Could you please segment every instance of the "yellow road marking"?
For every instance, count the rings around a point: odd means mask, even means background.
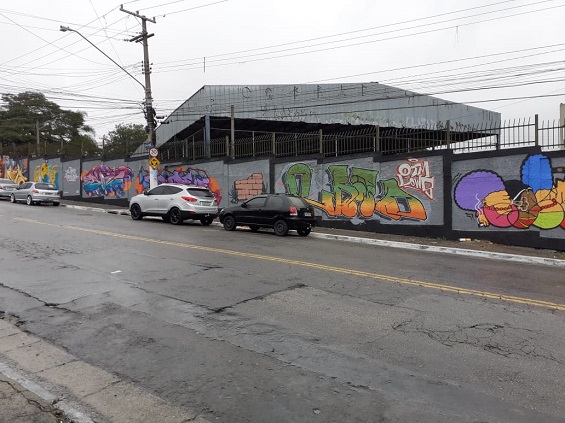
[[[376,279],[400,284],[456,293],[464,295],[469,295],[492,299],[502,300],[509,302],[549,308],[557,310],[565,310],[565,304],[556,303],[533,299],[464,288],[448,285],[421,281],[384,275],[352,269],[324,265],[320,264],[251,253],[242,252],[211,247],[200,246],[192,244],[161,240],[137,236],[121,234],[107,231],[65,225],[53,224],[25,218],[13,218],[16,220],[79,231],[100,235],[178,247],[182,248],[186,248],[221,254],[289,264],[317,269],[326,271]]]

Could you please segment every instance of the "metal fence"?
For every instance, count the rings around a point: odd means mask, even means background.
[[[314,132],[298,133],[251,131],[234,131],[235,136],[232,142],[231,130],[216,130],[211,141],[205,141],[204,130],[200,130],[185,139],[169,141],[160,147],[160,160],[202,160],[221,157],[242,158],[267,156],[276,157],[284,157],[306,155],[318,155],[326,157],[334,157],[359,153],[379,153],[385,155],[449,149],[456,153],[497,150],[533,146],[538,146],[544,151],[565,149],[565,130],[563,125],[556,121],[550,122],[539,122],[537,115],[532,119],[509,121],[499,124],[486,123],[475,127],[453,127],[449,121],[433,127],[409,128],[396,128],[373,126],[358,127],[353,130],[326,132],[322,129]],[[71,151],[71,146],[66,146],[62,155],[59,145],[45,145],[37,146],[33,144],[13,145],[0,146],[0,155],[8,155],[13,157],[54,156],[69,158],[82,157],[81,151]],[[138,156],[147,156],[144,152]]]
[[[358,153],[379,153],[384,155],[449,149],[456,153],[496,150],[532,146],[539,146],[543,150],[552,150],[565,149],[564,126],[556,122],[539,122],[537,116],[533,119],[509,121],[499,124],[486,123],[475,127],[453,127],[449,122],[434,127],[410,128],[385,128],[377,126],[367,126],[353,130],[324,133],[322,129],[315,132],[299,133],[235,131],[233,143],[229,133],[206,143],[201,131],[184,140],[168,142],[161,147],[161,160],[182,159],[196,160],[217,157],[241,158],[266,156],[283,157],[318,154],[326,157],[347,155]]]

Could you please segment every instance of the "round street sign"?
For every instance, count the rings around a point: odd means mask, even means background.
[[[157,157],[159,153],[158,148],[154,147],[153,147],[149,149],[149,156],[152,157]]]

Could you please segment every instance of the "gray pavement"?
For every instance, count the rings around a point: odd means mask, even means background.
[[[0,315],[0,422],[21,423],[88,423],[108,421],[119,422],[161,421],[174,422],[207,422],[203,418],[172,406],[112,374],[83,362],[46,342],[27,334]],[[467,240],[460,242],[441,239],[422,238],[344,230],[319,227],[311,233],[312,237],[343,242],[351,242],[402,249],[412,249],[526,263],[565,267],[565,252],[499,245],[481,240]],[[127,207],[62,200],[63,207],[129,216]]]
[[[550,250],[496,244],[485,240],[464,237],[462,242],[436,238],[428,238],[361,231],[344,230],[322,227],[318,227],[309,235],[316,238],[356,243],[402,249],[421,250],[439,253],[461,255],[471,257],[500,260],[530,264],[547,265],[565,267],[565,252]],[[66,207],[129,216],[129,210],[125,207],[118,207],[112,205],[63,200],[61,204]],[[215,220],[214,225],[219,226],[219,221]]]

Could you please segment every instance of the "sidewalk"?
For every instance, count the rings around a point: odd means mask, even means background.
[[[345,230],[322,227],[316,227],[310,235],[312,237],[345,242],[361,243],[367,245],[383,246],[391,248],[407,249],[452,254],[533,264],[551,265],[565,268],[565,252],[543,249],[502,245],[479,239],[466,239],[462,241],[454,241],[436,238],[428,238],[369,232]],[[61,205],[71,208],[85,209],[96,211],[129,216],[129,210],[125,207],[117,207],[112,205],[63,200]],[[218,225],[220,221],[216,220],[213,225]]]
[[[143,422],[192,423],[211,423],[195,413],[174,406],[128,381],[89,364],[41,339],[26,333],[0,316],[0,423],[138,423]]]

